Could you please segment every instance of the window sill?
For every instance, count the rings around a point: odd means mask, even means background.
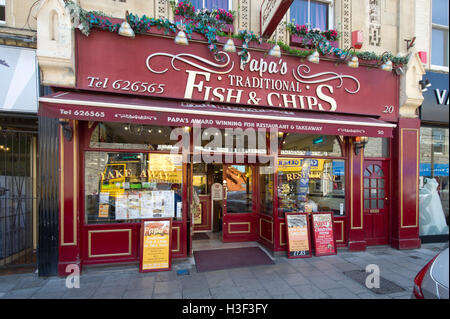
[[[434,65],[430,65],[430,69],[428,70],[433,71],[447,72],[448,74],[449,70],[449,67],[445,66]]]

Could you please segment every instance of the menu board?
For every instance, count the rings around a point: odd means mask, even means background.
[[[311,243],[310,239],[309,224],[309,219],[308,214],[304,213],[285,213],[287,236],[288,254],[288,258],[307,258],[312,256]]]
[[[128,191],[121,194],[117,194],[115,197],[115,218],[116,220],[148,218],[162,218],[175,217],[175,192],[171,190],[167,191]]]
[[[315,256],[333,255],[337,254],[336,245],[334,235],[334,229],[333,212],[321,212],[319,213],[312,213],[312,223],[315,251]]]
[[[123,220],[128,219],[128,195],[126,194],[118,194],[116,195],[115,204],[115,219],[118,220]]]
[[[153,209],[153,217],[175,217],[175,191],[152,191]]]
[[[139,192],[130,192],[128,195],[128,218],[131,219],[139,219],[140,217],[140,196]]]
[[[171,219],[154,219],[150,220],[141,220],[141,240],[140,263],[140,272],[144,272],[168,270],[171,269]]]

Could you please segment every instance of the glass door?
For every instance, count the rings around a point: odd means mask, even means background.
[[[256,239],[255,231],[256,227],[255,207],[256,203],[256,186],[254,182],[255,166],[242,164],[243,165],[224,165],[223,174],[223,183],[225,195],[223,202],[223,242],[238,241],[252,241]]]

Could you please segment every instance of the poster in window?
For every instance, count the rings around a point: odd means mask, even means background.
[[[109,216],[109,204],[100,204],[99,207],[98,217],[101,218],[108,218]]]
[[[153,201],[153,217],[175,217],[175,191],[152,191]]]
[[[99,195],[99,200],[100,204],[109,204],[109,193],[107,192],[101,192]]]
[[[311,242],[309,228],[310,230],[309,219],[308,214],[304,213],[286,213],[285,215],[287,236],[288,254],[288,258],[307,258],[312,256]]]
[[[171,190],[172,191],[161,191],[164,202],[163,217],[169,218],[170,217],[175,217],[175,192]]]
[[[315,251],[315,255],[318,256],[333,255],[337,254],[336,245],[334,234],[334,227],[333,212],[319,212],[317,213],[312,213],[312,225]]]
[[[140,272],[145,272],[169,270],[171,269],[171,231],[172,223],[171,219],[154,219],[150,220],[141,220],[141,237],[140,268]]]
[[[141,192],[140,196],[141,214],[141,218],[153,218],[153,203],[154,203],[153,199],[152,192]]]
[[[116,195],[115,204],[115,219],[118,220],[123,220],[128,219],[128,198],[127,194],[118,194]]]
[[[194,225],[198,225],[202,224],[202,203],[200,202],[193,213]]]
[[[139,219],[140,217],[140,197],[138,192],[128,193],[128,218],[131,219]]]

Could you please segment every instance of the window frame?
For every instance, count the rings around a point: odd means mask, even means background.
[[[85,189],[86,178],[85,180],[86,164],[85,157],[87,152],[124,153],[140,153],[149,155],[154,154],[168,155],[173,154],[168,150],[151,150],[144,148],[123,148],[91,147],[90,143],[93,133],[101,121],[94,123],[91,130],[82,137],[82,145],[80,145],[80,153],[81,157],[80,162],[80,184],[81,186],[79,195],[80,205],[80,219],[81,217],[83,227],[90,227],[118,225],[124,225],[128,226],[133,225],[140,225],[142,219],[131,220],[127,220],[102,223],[87,223]],[[186,177],[188,166],[186,163],[182,163],[182,178],[181,189],[182,195],[187,189],[187,181]],[[182,197],[182,205],[181,216],[177,216],[177,219],[173,219],[173,221],[182,223],[186,222],[187,214],[185,211],[183,200],[183,194]],[[173,155],[182,155],[182,145],[178,152]],[[118,123],[124,124],[121,122],[113,122]]]
[[[278,168],[278,162],[280,159],[287,158],[311,159],[336,160],[342,161],[344,164],[344,176],[343,180],[344,184],[344,215],[336,214],[332,214],[336,217],[345,217],[349,216],[349,211],[347,211],[348,204],[348,200],[349,196],[347,196],[350,188],[349,177],[349,173],[347,168],[347,164],[348,160],[345,155],[340,157],[334,156],[314,156],[292,155],[280,155],[279,153],[277,160],[277,168],[276,173],[274,177],[276,181],[277,188],[275,191],[274,196],[277,197],[277,201],[276,210],[277,218],[284,218],[285,211],[281,217],[280,214],[280,206],[278,193],[279,181],[280,172]],[[275,202],[273,203],[274,207],[275,207]]]
[[[6,0],[0,0],[0,7],[3,7],[5,11],[5,20],[0,20],[0,25],[6,24]]]
[[[173,155],[169,152],[165,152],[151,151],[142,149],[138,150],[107,149],[100,149],[84,148],[82,152],[82,174],[82,178],[81,182],[83,183],[80,194],[82,201],[81,210],[82,208],[82,217],[84,227],[94,226],[115,225],[133,225],[140,224],[141,219],[146,219],[144,218],[132,219],[128,219],[109,221],[97,223],[89,223],[87,218],[86,209],[86,175],[85,177],[86,169],[86,153],[92,152],[93,153],[137,153],[146,154],[149,158],[151,154],[164,155]],[[186,182],[184,173],[185,169],[185,163],[182,163],[181,168],[182,179],[181,182],[181,193],[183,194],[184,190]],[[180,222],[185,222],[185,214],[183,210],[183,195],[181,200],[182,204],[181,216],[177,216],[176,218],[171,217],[173,221]],[[181,154],[172,154],[176,155],[183,156]]]
[[[313,0],[314,1],[324,3],[328,5],[328,15],[327,19],[328,29],[329,30],[334,28],[334,0]],[[307,24],[309,27],[310,23],[310,2],[311,0],[307,0],[308,2],[308,22]],[[289,21],[292,21],[291,16],[290,11],[291,13],[291,7],[289,10]],[[327,31],[325,30],[320,30],[323,31]]]
[[[448,50],[449,42],[449,26],[444,25],[435,23],[433,21],[433,1],[431,1],[430,17],[431,17],[430,40],[430,53],[431,51],[430,60],[430,68],[434,70],[447,71],[448,73],[449,69],[450,60],[449,57],[449,48]],[[444,64],[446,60],[447,65],[441,65],[433,64],[432,58],[433,52],[432,53],[433,47],[433,39],[432,35],[434,29],[435,30],[444,31],[444,53],[443,51],[444,57]],[[446,39],[447,43],[445,41]]]
[[[228,0],[228,8],[225,10],[230,11],[231,11],[233,7],[232,5],[233,1],[234,0]],[[200,0],[202,1],[202,5],[205,9],[205,0]],[[178,0],[177,3],[181,1],[183,0]],[[221,8],[219,9],[224,9],[225,8]],[[216,8],[218,9],[220,8]]]

